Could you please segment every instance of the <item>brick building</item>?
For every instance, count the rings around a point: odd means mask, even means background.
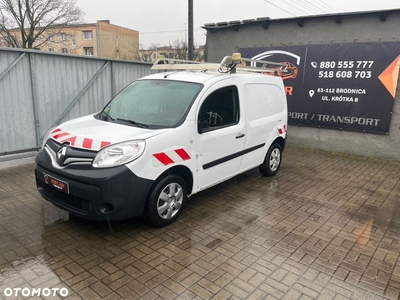
[[[93,56],[131,60],[139,60],[139,32],[135,30],[130,29],[111,24],[109,20],[101,20],[94,23],[71,25],[61,29],[56,27],[50,28],[45,31],[42,38],[37,40],[34,45],[38,50],[62,53],[67,53],[79,55]],[[19,29],[15,29],[15,34],[19,35]],[[0,46],[8,46],[3,42]]]

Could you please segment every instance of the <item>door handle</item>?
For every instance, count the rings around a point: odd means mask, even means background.
[[[236,137],[236,139],[239,139],[244,137],[245,135],[246,134],[239,133]]]

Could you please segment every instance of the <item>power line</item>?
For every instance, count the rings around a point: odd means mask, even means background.
[[[327,12],[320,8],[315,5],[307,0],[301,0],[305,2],[304,5],[306,5],[312,9],[318,14],[324,13],[325,15]]]
[[[152,37],[148,36],[140,37],[140,39],[148,39],[161,38],[176,37],[180,37],[184,38],[184,36],[182,35],[159,35],[157,36],[150,36]],[[206,36],[201,34],[199,35],[194,35],[197,37],[202,37]]]
[[[334,11],[339,12],[339,11],[325,2],[324,0],[319,0],[326,5],[326,6],[330,8]]]
[[[303,9],[298,6],[294,6],[293,4],[290,4],[286,2],[288,0],[282,0],[285,2],[289,5],[290,5],[294,8],[303,12],[307,15],[311,13],[308,11],[303,10]],[[299,5],[298,3],[295,5]],[[293,0],[291,1],[295,2]]]
[[[142,34],[150,34],[163,33],[178,32],[183,32],[186,30],[182,29],[184,30],[177,30],[161,31],[146,32],[142,32],[138,31]],[[199,28],[194,29],[197,30],[203,30],[205,29]]]
[[[323,0],[314,1],[310,0],[296,0],[291,0],[292,4],[286,2],[289,0],[281,0],[284,1],[288,5],[295,9],[295,10],[299,10],[308,15],[315,14],[327,14],[336,12],[340,12],[338,10],[328,4]],[[264,1],[273,6],[295,17],[299,17],[298,16],[280,6],[275,4],[270,1],[266,0],[264,0]],[[305,2],[303,3],[299,3],[300,1]]]
[[[295,17],[297,17],[297,16],[290,12],[284,9],[283,8],[272,3],[267,0],[264,0],[264,1],[277,8],[283,11],[284,11],[289,14]]]
[[[320,14],[320,12],[313,8],[309,6],[305,3],[297,3],[306,9],[310,11],[310,13],[316,15],[316,14]]]
[[[312,3],[311,4],[310,0],[303,0],[309,3],[315,7],[321,10],[325,14],[327,14],[332,13],[332,9],[328,8],[326,4],[327,3],[321,4],[320,1],[315,1]]]

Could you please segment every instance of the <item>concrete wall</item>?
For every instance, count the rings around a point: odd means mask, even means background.
[[[208,62],[219,62],[224,56],[237,52],[238,48],[249,47],[318,44],[392,41],[400,41],[400,9],[387,13],[377,12],[351,15],[304,18],[276,20],[256,20],[243,24],[224,24],[207,26],[207,42]],[[292,143],[332,151],[345,152],[363,155],[400,160],[400,93],[398,90],[395,101],[389,135],[379,135],[305,127],[289,126],[288,142]]]

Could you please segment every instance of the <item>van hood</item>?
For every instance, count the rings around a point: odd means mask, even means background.
[[[111,144],[133,140],[144,140],[165,132],[172,130],[172,128],[162,129],[150,129],[142,128],[121,124],[103,121],[94,118],[94,115],[90,115],[72,120],[64,123],[50,131],[49,137],[60,143],[69,143],[71,147],[97,151]]]

